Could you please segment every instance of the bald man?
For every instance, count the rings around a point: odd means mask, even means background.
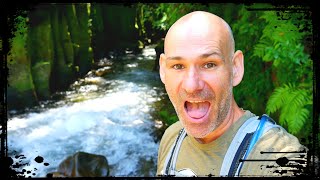
[[[216,15],[207,12],[195,11],[184,16],[174,23],[165,36],[164,53],[160,55],[160,74],[161,80],[164,84],[169,97],[178,115],[179,121],[172,125],[165,131],[160,144],[158,155],[157,175],[192,176],[260,176],[291,175],[296,173],[295,168],[287,167],[296,158],[305,157],[306,148],[299,143],[298,139],[273,122],[268,116],[257,116],[248,110],[244,110],[237,105],[232,92],[233,87],[240,83],[244,74],[244,56],[240,50],[235,51],[235,44],[231,29],[225,21]],[[305,166],[305,161],[301,161]]]

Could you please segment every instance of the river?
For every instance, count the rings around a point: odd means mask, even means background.
[[[59,100],[42,102],[41,105],[27,110],[23,114],[10,110],[8,122],[8,154],[20,167],[14,170],[24,172],[25,177],[45,177],[47,173],[54,172],[63,159],[79,151],[102,155],[106,157],[110,166],[110,176],[154,176],[156,172],[157,154],[160,139],[155,134],[160,134],[161,121],[157,120],[154,115],[159,110],[155,104],[160,104],[166,95],[157,72],[152,71],[156,52],[151,48],[147,48],[137,55],[128,50],[123,56],[111,56],[101,61],[110,64],[89,72],[85,77],[74,82],[67,91],[55,94]],[[43,163],[39,163],[34,160],[39,156],[44,157]],[[104,75],[98,74],[104,71]]]

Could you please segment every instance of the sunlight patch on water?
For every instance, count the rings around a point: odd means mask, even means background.
[[[127,64],[126,66],[130,68],[137,67],[138,65],[138,63],[133,63],[131,64]]]

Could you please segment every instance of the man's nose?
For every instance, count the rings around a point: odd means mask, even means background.
[[[192,68],[188,70],[185,77],[184,78],[182,86],[187,93],[194,93],[203,89],[204,87],[204,82],[201,78],[200,72],[196,69],[194,68]]]

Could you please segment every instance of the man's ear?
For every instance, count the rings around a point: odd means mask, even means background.
[[[166,60],[165,54],[162,53],[160,56],[159,63],[159,71],[161,80],[164,85],[165,83],[165,69],[164,71],[166,64],[165,60]]]
[[[244,57],[242,51],[238,50],[237,50],[234,55],[232,60],[233,72],[233,86],[237,86],[242,80],[244,73]]]

